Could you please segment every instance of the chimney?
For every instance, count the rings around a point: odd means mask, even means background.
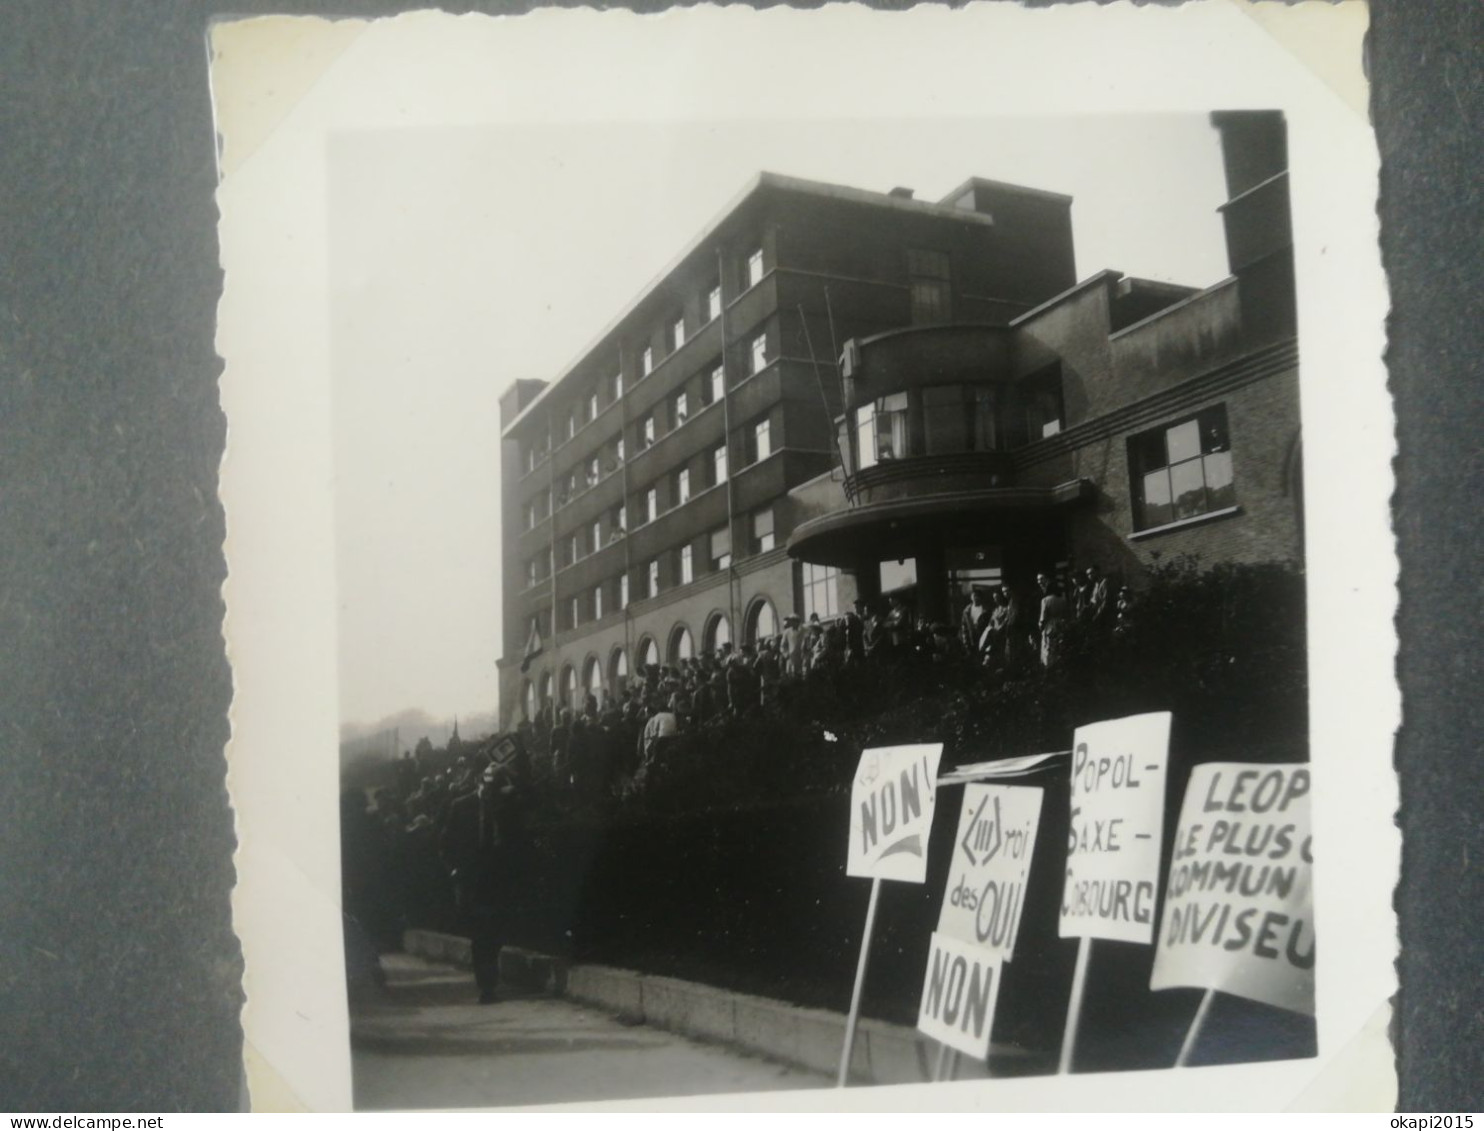
[[[914,189],[907,187],[898,186],[891,189],[888,195],[894,198],[906,200],[910,200],[914,198]]]

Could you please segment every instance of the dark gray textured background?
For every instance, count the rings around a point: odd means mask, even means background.
[[[223,518],[214,487],[226,429],[217,402],[213,329],[220,287],[205,33],[219,7],[203,0],[6,0],[0,8],[0,1110],[233,1110],[241,1102],[239,952],[230,928],[233,832],[223,782],[230,678],[220,634]],[[1484,1108],[1481,911],[1484,907],[1479,671],[1481,406],[1479,142],[1484,124],[1484,4],[1479,0],[1380,1],[1373,14],[1373,109],[1383,152],[1383,251],[1394,298],[1389,361],[1400,420],[1396,526],[1403,556],[1401,680],[1408,699],[1398,758],[1403,787],[1404,881],[1397,895],[1404,943],[1399,1039],[1403,1111]],[[231,15],[278,11],[381,15],[410,5],[347,0],[335,6],[237,1]],[[522,5],[462,4],[449,10],[515,11]]]

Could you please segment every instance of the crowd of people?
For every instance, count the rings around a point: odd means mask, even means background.
[[[548,703],[517,728],[527,749],[545,761],[557,786],[569,788],[576,799],[599,799],[643,781],[646,768],[664,746],[684,734],[719,730],[738,720],[761,717],[799,718],[824,699],[833,701],[861,668],[968,660],[990,679],[1015,679],[1058,664],[1069,626],[1075,622],[1115,635],[1126,631],[1133,614],[1133,596],[1093,565],[1077,573],[1069,584],[1046,572],[1038,574],[1034,599],[1006,585],[973,589],[955,631],[947,624],[918,617],[905,594],[856,601],[853,608],[834,618],[787,616],[779,633],[739,647],[724,642],[717,649],[663,665],[651,663],[602,700],[589,692],[580,708]]]
[[[1093,633],[1121,634],[1131,623],[1132,597],[1091,565],[1066,584],[1048,572],[1037,576],[1035,597],[1005,585],[974,589],[956,627],[918,617],[903,594],[857,601],[851,610],[831,619],[787,617],[780,632],[755,644],[729,645],[667,665],[649,664],[603,702],[589,693],[580,710],[549,704],[509,735],[404,755],[392,781],[370,792],[348,791],[342,820],[347,905],[372,935],[390,941],[407,925],[432,925],[469,934],[478,942],[475,963],[483,995],[493,995],[499,946],[518,893],[514,882],[531,812],[544,807],[548,815],[599,808],[629,793],[640,792],[668,746],[699,740],[720,748],[729,729],[757,719],[805,723],[831,709],[843,716],[884,705],[883,686],[908,694],[916,679],[943,680],[951,671],[990,681],[1023,678],[1058,664],[1071,625],[1081,622]]]

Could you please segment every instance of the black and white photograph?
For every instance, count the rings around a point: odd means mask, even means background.
[[[228,780],[239,822],[237,929],[245,944],[249,1085],[263,1110],[436,1110],[566,1105],[1033,1110],[1375,1108],[1396,1091],[1387,1029],[1394,978],[1393,583],[1383,289],[1374,241],[1375,164],[1358,57],[1363,5],[1293,15],[1192,3],[1179,9],[597,13],[340,22],[277,18],[218,23],[211,39],[221,175],[228,647],[236,688]]]

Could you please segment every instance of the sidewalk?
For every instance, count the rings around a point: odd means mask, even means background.
[[[354,1102],[358,1111],[514,1106],[828,1087],[827,1077],[721,1047],[707,1045],[645,1025],[627,1024],[600,1010],[538,992],[513,995],[487,1007],[475,1004],[475,987],[468,971],[409,955],[383,956],[386,988],[359,995],[352,1007],[351,1026]]]
[[[765,1057],[835,1080],[843,1047],[846,1016],[675,979],[596,965],[567,966],[559,960],[508,947],[501,955],[501,977],[534,990],[564,995],[574,1002],[595,1006],[629,1024],[642,1024]],[[867,1018],[860,1021],[853,1050],[850,1078],[852,1084],[900,1084],[932,1082],[940,1046],[914,1029]],[[951,1079],[967,1080],[1055,1072],[1054,1056],[1037,1056],[1013,1046],[994,1044],[988,1064],[960,1056]],[[468,940],[426,931],[407,931],[406,949],[444,961],[468,965]]]

